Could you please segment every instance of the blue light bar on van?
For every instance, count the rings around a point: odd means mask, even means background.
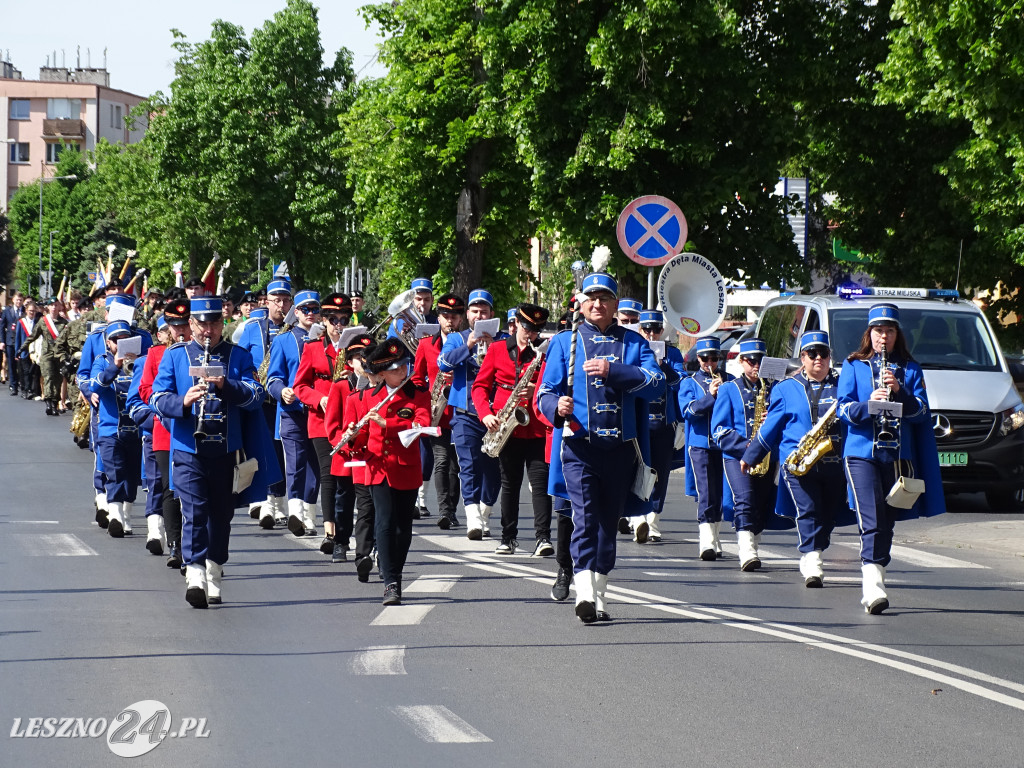
[[[902,299],[907,298],[956,299],[960,297],[958,290],[952,289],[881,287],[849,287],[839,286],[836,292],[841,298],[852,299],[862,296],[872,296],[882,298]]]

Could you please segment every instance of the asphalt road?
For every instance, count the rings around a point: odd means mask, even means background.
[[[119,762],[101,728],[138,701],[161,702],[171,733],[137,761],[148,766],[214,765],[675,766],[1020,766],[1024,692],[1022,604],[1024,521],[1020,515],[990,515],[974,497],[954,501],[943,518],[900,525],[889,575],[891,610],[871,617],[860,608],[856,531],[842,529],[826,557],[826,589],[805,590],[797,572],[794,533],[766,533],[763,570],[744,575],[734,556],[709,564],[696,559],[694,508],[674,478],[663,543],[640,545],[621,539],[612,585],[612,623],[582,626],[567,603],[549,599],[554,560],[492,555],[494,542],[468,542],[460,531],[440,532],[430,519],[419,523],[406,573],[405,606],[383,610],[381,582],[357,583],[352,564],[333,565],[315,549],[320,540],[261,530],[246,516],[236,517],[222,605],[201,612],[185,604],[183,578],[145,550],[143,534],[115,541],[93,523],[90,455],[71,444],[66,419],[45,418],[39,405],[0,397],[3,502],[0,509],[0,723],[5,731],[0,766],[111,765]],[[52,729],[95,730],[98,736],[44,737],[47,726],[30,718],[56,718]],[[530,539],[526,495],[520,539]]]

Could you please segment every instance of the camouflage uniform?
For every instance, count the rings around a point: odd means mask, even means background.
[[[68,324],[66,319],[58,316],[57,318],[41,318],[36,322],[32,332],[22,346],[22,350],[28,350],[37,339],[42,338],[42,350],[39,361],[40,370],[43,380],[43,399],[55,407],[60,395],[62,377],[60,370],[60,359],[56,351],[58,340],[63,335],[62,328]],[[59,334],[58,339],[54,339],[47,327],[46,319],[51,319]]]

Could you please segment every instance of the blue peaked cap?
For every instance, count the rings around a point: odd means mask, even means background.
[[[800,342],[800,352],[810,347],[817,346],[821,346],[830,347],[830,345],[828,333],[822,330],[814,330],[805,332],[801,337]]]
[[[412,280],[411,289],[415,291],[426,291],[433,292],[433,282],[428,278],[419,277]]]
[[[478,303],[485,303],[493,308],[494,303],[492,295],[486,289],[477,289],[470,292],[467,303],[467,307]]]
[[[640,314],[643,309],[642,303],[637,300],[629,298],[619,299],[618,308],[618,312],[628,312],[636,314]]]
[[[289,280],[275,279],[269,282],[267,288],[267,294],[269,295],[277,293],[284,293],[291,294],[291,286]]]
[[[639,324],[642,326],[646,324],[651,324],[664,325],[664,317],[662,312],[657,310],[644,310],[639,312]],[[622,301],[620,301],[619,308],[622,309]]]
[[[741,357],[749,355],[767,355],[767,349],[766,342],[759,338],[751,338],[743,340],[739,343],[738,354]]]
[[[200,321],[207,321],[223,315],[223,304],[222,299],[215,297],[196,297],[191,299],[190,306],[190,312],[192,317]]]
[[[312,290],[303,290],[295,294],[294,303],[296,307],[302,306],[313,303],[319,306],[321,302],[319,292]]]
[[[592,273],[585,277],[582,284],[581,292],[585,294],[602,291],[609,291],[613,296],[617,297],[617,283],[614,278],[605,273]]]
[[[113,294],[105,297],[105,307],[108,308],[114,304],[121,304],[130,307],[135,307],[135,300],[133,296],[125,294]]]
[[[895,305],[886,303],[872,305],[869,309],[868,320],[868,327],[883,324],[891,324],[899,327],[900,323],[899,318],[899,310]]]
[[[697,355],[708,352],[720,352],[721,348],[720,340],[714,336],[707,336],[697,340],[694,346]]]
[[[121,320],[109,323],[104,330],[104,337],[107,339],[122,335],[130,336],[132,333],[131,327],[128,322]]]

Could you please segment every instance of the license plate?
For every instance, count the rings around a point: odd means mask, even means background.
[[[938,452],[938,459],[940,467],[961,466],[966,466],[968,463],[968,454],[965,452]]]

